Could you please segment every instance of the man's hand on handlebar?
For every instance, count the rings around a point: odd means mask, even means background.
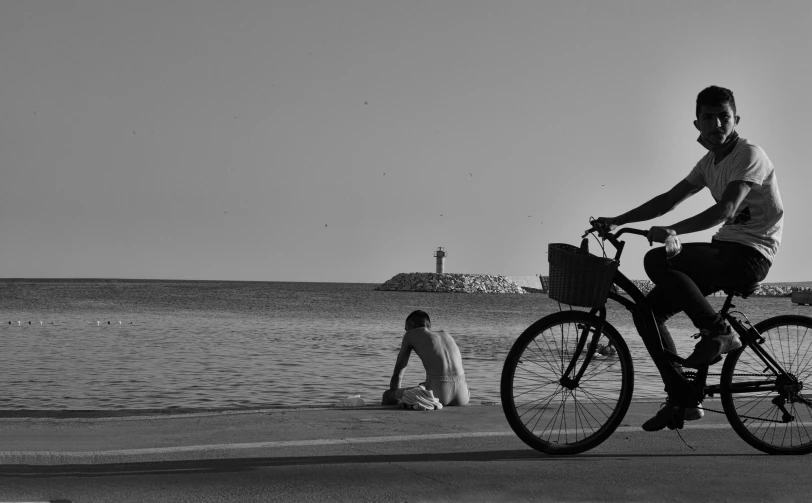
[[[682,249],[682,245],[676,232],[672,228],[653,226],[648,232],[647,236],[650,244],[654,242],[665,243],[666,258],[670,260],[678,255]]]
[[[678,235],[673,229],[666,227],[652,226],[648,232],[648,239],[650,244],[653,244],[655,242],[660,243],[664,243],[670,238],[674,238]]]
[[[598,217],[591,222],[595,228],[600,228],[605,231],[609,232],[613,231],[620,225],[617,221],[617,217]]]
[[[626,233],[645,237],[652,243],[651,233],[655,229],[663,230],[663,236],[665,244],[667,258],[672,258],[680,252],[682,247],[674,231],[669,228],[652,227],[652,230],[648,231],[640,229],[625,227],[614,233],[612,231],[626,222],[619,222],[618,216],[614,218],[601,217],[597,218],[590,218],[591,229],[587,230],[582,237],[586,237],[591,232],[596,231],[603,240],[608,240],[614,245],[617,250],[616,259],[619,259],[621,253],[623,248],[624,242],[619,240],[620,236]]]

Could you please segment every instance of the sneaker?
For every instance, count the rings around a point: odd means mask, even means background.
[[[701,404],[699,404],[695,407],[686,407],[684,414],[684,421],[695,421],[704,418],[704,411]]]
[[[679,406],[669,396],[656,415],[643,423],[642,428],[646,431],[658,431],[668,426],[669,429],[682,428],[682,422],[678,420]],[[685,407],[684,412],[683,421],[693,421],[698,420],[704,417],[704,411],[700,403],[695,407]]]
[[[657,431],[661,430],[667,426],[672,430],[676,425],[675,420],[680,408],[676,403],[666,400],[654,417],[649,419],[642,424],[642,429],[649,432]]]
[[[706,329],[701,329],[700,333],[695,336],[702,338],[695,346],[693,353],[685,359],[685,366],[691,368],[698,368],[703,365],[708,365],[721,355],[737,349],[741,348],[742,344],[737,334],[733,332],[730,326],[725,325],[724,329],[716,332]]]

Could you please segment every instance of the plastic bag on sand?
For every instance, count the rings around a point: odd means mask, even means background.
[[[345,398],[341,399],[336,403],[336,407],[354,407],[365,406],[364,400],[358,394],[353,396],[349,396]]]

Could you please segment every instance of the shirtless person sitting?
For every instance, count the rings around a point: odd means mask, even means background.
[[[465,379],[460,352],[453,338],[446,332],[442,330],[434,332],[430,330],[431,324],[429,316],[426,312],[418,310],[413,312],[406,318],[405,333],[390,383],[390,389],[383,394],[382,405],[395,405],[407,388],[401,388],[401,381],[412,351],[416,352],[422,362],[426,372],[425,388],[432,391],[434,396],[444,406],[464,405],[468,403],[470,395]]]

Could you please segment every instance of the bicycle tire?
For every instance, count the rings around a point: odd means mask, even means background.
[[[735,388],[757,381],[788,382],[766,369],[766,365],[752,350],[745,346],[726,355],[720,379],[720,394],[726,417],[737,434],[752,447],[769,454],[807,454],[812,452],[812,407],[791,398],[784,404],[784,408],[792,415],[792,419],[785,422],[783,411],[774,400],[782,394],[777,390],[770,391],[752,390],[745,392],[735,392]],[[783,315],[764,320],[754,326],[765,340],[761,346],[790,374],[797,378],[803,388],[804,382],[812,383],[812,318],[798,315]],[[812,402],[812,394],[808,390],[805,394],[797,388],[789,393],[790,386],[784,386],[784,393],[790,398],[794,393]]]
[[[611,342],[616,351],[615,355],[592,359],[578,386],[574,390],[563,386],[560,380],[570,361],[582,328],[587,326],[593,334],[600,318],[581,311],[563,311],[542,318],[526,329],[514,343],[506,358],[501,376],[500,389],[503,410],[509,424],[518,437],[531,447],[547,454],[576,454],[596,447],[613,433],[627,412],[633,393],[633,368],[631,356],[625,341],[611,324],[605,321],[599,343]],[[579,369],[587,351],[586,345],[578,359],[575,372]]]

